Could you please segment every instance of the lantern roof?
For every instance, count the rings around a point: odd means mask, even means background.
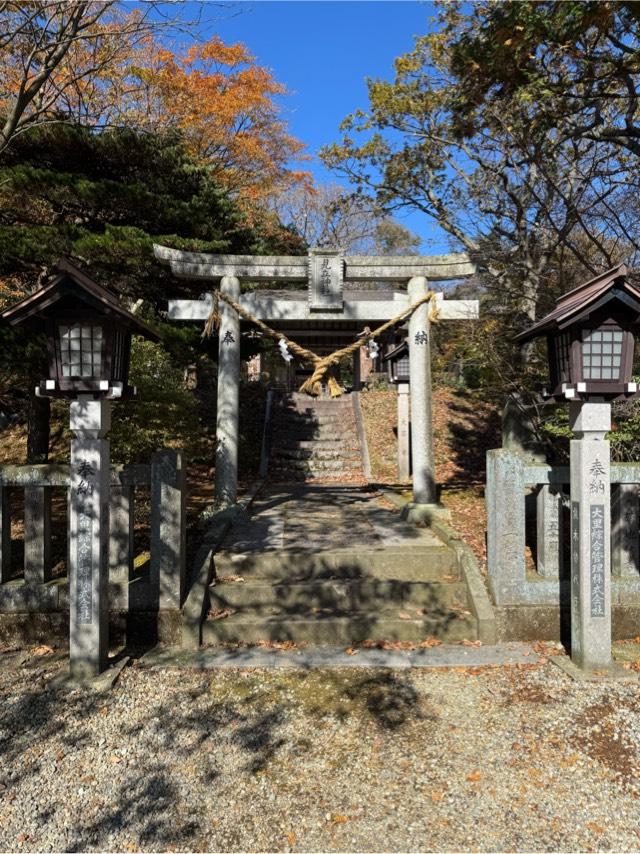
[[[159,337],[153,329],[130,312],[123,308],[115,296],[104,287],[93,280],[84,272],[65,258],[61,258],[55,265],[56,274],[45,286],[10,307],[0,314],[0,318],[13,326],[25,324],[37,329],[43,327],[43,321],[54,317],[59,303],[72,304],[75,313],[79,310],[78,300],[90,309],[115,321],[130,332],[158,342]]]
[[[640,288],[627,281],[628,269],[624,263],[619,265],[586,282],[558,298],[554,309],[528,329],[516,336],[517,341],[524,342],[551,332],[559,332],[576,323],[586,320],[599,309],[616,302],[630,310],[630,324],[637,324],[640,320]]]

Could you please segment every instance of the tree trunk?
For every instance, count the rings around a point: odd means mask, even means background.
[[[50,399],[33,396],[30,399],[28,415],[27,460],[27,464],[39,464],[48,462],[50,431]]]

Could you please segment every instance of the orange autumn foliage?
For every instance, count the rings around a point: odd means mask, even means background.
[[[138,92],[129,107],[129,118],[147,130],[180,129],[193,155],[209,164],[222,185],[239,193],[241,197],[256,201],[306,179],[307,173],[290,168],[291,163],[302,159],[303,144],[289,134],[275,99],[287,93],[285,87],[276,81],[269,70],[258,65],[245,46],[239,43],[227,45],[217,36],[205,43],[192,46],[184,55],[178,55],[165,48],[147,51],[146,63],[135,71],[144,87],[144,97]]]
[[[264,211],[263,201],[294,185],[308,182],[308,174],[299,169],[304,145],[289,133],[278,101],[287,92],[267,68],[260,66],[244,44],[226,44],[217,36],[201,44],[196,29],[192,30],[192,46],[185,50],[173,47],[166,26],[156,23],[149,8],[130,10],[116,2],[69,4],[62,0],[43,0],[42,6],[29,6],[10,0],[8,7],[7,34],[0,33],[0,116],[16,112],[15,120],[4,126],[0,120],[0,138],[5,131],[5,147],[12,136],[40,123],[69,120],[99,129],[122,124],[147,133],[179,129],[192,153],[211,169],[217,181],[247,203],[246,208]],[[65,51],[52,63],[52,46],[64,43]],[[29,100],[22,97],[36,81],[39,88]],[[37,79],[49,62],[52,67],[41,82]]]

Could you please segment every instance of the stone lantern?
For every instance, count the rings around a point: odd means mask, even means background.
[[[387,363],[388,369],[389,381],[397,386],[397,447],[398,451],[397,468],[399,481],[405,481],[409,479],[411,472],[411,436],[410,413],[410,371],[409,342],[405,339],[390,350],[382,360]]]
[[[570,402],[570,425],[574,434],[570,449],[571,539],[571,661],[583,670],[599,670],[612,667],[611,650],[611,591],[610,446],[605,437],[611,428],[611,401],[631,398],[638,394],[637,384],[632,380],[635,334],[640,327],[640,288],[630,283],[626,266],[621,264],[559,298],[553,311],[517,338],[521,343],[544,335],[547,339],[551,384],[544,394],[547,399]]]
[[[543,390],[543,396],[556,401],[586,399],[596,396],[608,401],[624,399],[634,396],[638,390],[637,383],[632,381],[635,332],[639,328],[640,308],[640,289],[627,282],[627,267],[623,264],[560,297],[553,311],[517,338],[521,343],[543,335],[547,337],[550,378],[550,387]]]
[[[118,300],[107,290],[92,280],[83,272],[64,258],[56,264],[56,273],[48,284],[11,307],[0,316],[12,326],[23,326],[46,333],[49,362],[49,377],[41,380],[35,394],[51,397],[74,398],[87,394],[95,398],[119,398],[132,395],[135,391],[128,384],[131,336],[136,333],[152,340],[159,340],[151,328],[120,306]]]
[[[3,312],[0,318],[8,324],[46,333],[49,357],[49,377],[42,380],[36,388],[36,395],[70,399],[70,426],[72,433],[70,462],[68,571],[70,612],[70,666],[73,677],[84,679],[98,675],[106,667],[108,647],[108,576],[107,555],[110,478],[110,447],[106,437],[111,425],[111,399],[125,397],[135,392],[128,384],[131,335],[138,334],[152,340],[159,340],[154,331],[121,306],[113,295],[68,261],[63,258],[56,266],[56,273],[48,284]]]
[[[384,357],[383,361],[387,363],[389,380],[392,384],[408,384],[410,380],[409,361],[409,347],[406,339],[391,349]]]

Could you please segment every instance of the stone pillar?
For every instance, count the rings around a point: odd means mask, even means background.
[[[610,448],[605,436],[611,426],[611,407],[609,403],[598,401],[570,402],[570,424],[575,436],[570,445],[571,513],[571,658],[576,665],[585,669],[595,669],[611,665],[611,572],[610,547]]]
[[[186,581],[186,497],[184,456],[180,450],[164,450],[155,453],[152,458],[151,479],[151,579],[158,592],[157,600],[160,610],[176,610],[180,608]]]
[[[559,578],[562,562],[563,540],[563,511],[562,488],[558,486],[541,485],[536,499],[537,503],[537,542],[536,546],[537,566],[537,573],[544,577]]]
[[[8,488],[0,485],[0,584],[9,580],[11,575],[11,515],[10,496]]]
[[[134,512],[134,490],[132,486],[112,486],[110,490],[109,519],[109,581],[121,584],[122,597],[120,601],[122,607],[127,609],[129,602],[129,586],[133,564]]]
[[[640,504],[637,484],[617,484],[612,489],[612,576],[624,578],[638,578],[640,574],[640,553],[639,532]]]
[[[220,301],[221,323],[219,333],[219,350],[217,396],[216,462],[215,471],[215,497],[217,505],[224,506],[234,503],[237,498],[238,460],[239,385],[240,377],[240,320],[236,312],[224,302]],[[240,294],[240,284],[238,278],[231,276],[224,276],[221,281],[221,291],[237,301]]]
[[[94,400],[90,395],[81,395],[70,403],[70,428],[72,432],[69,503],[69,589],[70,611],[70,670],[75,678],[86,679],[97,675],[106,667],[108,650],[108,514],[110,480],[110,447],[106,438],[111,422],[111,403],[106,400]]]
[[[410,404],[409,383],[398,383],[397,390],[397,433],[398,455],[398,477],[399,481],[405,481],[409,479],[410,475],[410,423],[409,410]]]
[[[410,389],[411,399],[411,444],[413,491],[413,504],[418,505],[436,504],[436,492],[432,426],[432,396],[431,379],[429,303],[424,303],[411,316],[409,323]],[[408,288],[409,304],[414,303],[429,291],[426,277],[414,277],[409,281]]]
[[[498,448],[487,452],[486,506],[487,510],[487,561],[490,586],[497,606],[521,603],[526,578],[525,551],[526,534],[525,529],[525,498],[524,461],[521,455]]]
[[[51,511],[52,489],[46,486],[31,486],[24,489],[24,579],[26,584],[41,584],[51,579],[52,560],[51,549]]]

